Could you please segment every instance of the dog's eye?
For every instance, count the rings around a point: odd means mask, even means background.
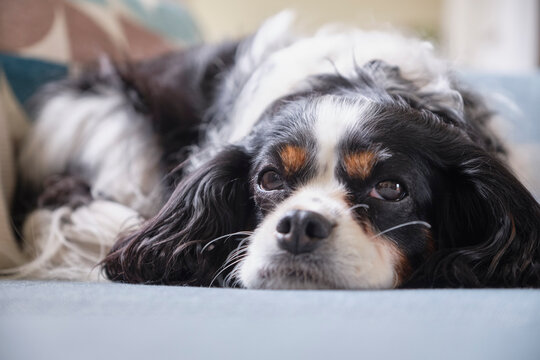
[[[260,175],[259,184],[260,188],[266,191],[272,191],[282,189],[284,184],[282,177],[274,170],[269,170]]]
[[[407,195],[405,190],[403,186],[399,183],[395,181],[390,180],[386,180],[378,183],[370,192],[370,196],[380,199],[390,201],[399,201],[403,199]]]

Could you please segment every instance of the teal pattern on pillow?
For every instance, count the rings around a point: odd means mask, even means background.
[[[130,7],[130,8],[146,26],[171,40],[186,43],[195,43],[201,41],[200,32],[188,11],[180,3],[166,0],[159,1],[156,5],[150,6],[144,5],[144,0],[123,0],[123,3]]]
[[[17,104],[8,108],[17,109],[18,115],[9,114],[10,118],[24,118],[24,106],[36,91],[47,82],[60,79],[68,75],[70,71],[81,68],[105,55],[118,62],[129,61],[137,61],[169,52],[201,41],[200,32],[186,7],[178,1],[166,0],[66,0],[46,1],[16,0],[4,2],[0,0],[0,73],[5,81],[0,95],[5,95]],[[11,37],[5,29],[18,29]],[[32,5],[32,11],[28,10],[29,1]]]
[[[65,65],[37,59],[27,58],[0,53],[0,69],[3,73],[10,86],[12,91],[20,104],[26,105],[29,98],[42,86],[48,82],[64,78],[68,73],[68,67]]]

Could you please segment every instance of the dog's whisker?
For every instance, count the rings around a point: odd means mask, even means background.
[[[242,260],[243,260],[243,257],[241,257],[231,262],[227,265],[222,267],[210,282],[209,287],[212,287],[213,284],[216,279],[226,270],[232,266],[236,265],[237,264]],[[226,262],[224,265],[227,264]]]
[[[360,203],[362,204],[357,204],[349,208],[348,211],[351,211],[358,208],[364,208],[368,210],[370,209],[368,208],[370,208],[368,204]]]
[[[347,208],[337,210],[336,213],[338,216],[342,216],[344,214],[350,213],[359,208],[362,208],[366,210],[366,213],[370,208],[368,204],[360,203]]]
[[[357,204],[353,206],[346,209],[345,211],[352,211],[359,208],[363,208],[367,210],[369,210],[369,205],[362,203],[361,204]]]
[[[224,263],[224,265],[228,263],[226,262],[232,261],[233,258],[234,260],[234,257],[238,256],[246,252],[248,246],[246,245],[242,246],[240,246],[232,251],[228,256]]]
[[[340,208],[337,212],[339,216],[340,215],[350,212],[351,212],[359,208],[363,208],[367,211],[370,208],[368,204],[360,203],[362,204],[357,204],[347,208],[341,209]]]
[[[210,241],[201,249],[201,253],[202,253],[211,245],[216,242],[220,240],[225,239],[225,241],[230,238],[237,235],[244,235],[249,237],[249,236],[253,234],[253,232],[251,231],[241,231],[233,233],[232,233],[221,236]]]
[[[403,223],[392,227],[380,232],[377,234],[371,237],[370,240],[380,236],[384,234],[407,226],[416,225],[421,225],[427,227],[428,229],[432,228],[430,224],[424,221],[411,221],[409,222]]]
[[[237,264],[243,260],[247,256],[246,252],[247,248],[247,245],[241,245],[249,238],[244,238],[238,247],[230,253],[225,261],[222,266],[218,269],[216,274],[210,282],[209,287],[211,287],[217,278],[225,271],[232,266]]]
[[[241,248],[250,238],[249,236],[241,240],[239,244],[238,245],[237,249]]]
[[[225,265],[230,262],[243,255],[245,255],[247,248],[247,246],[241,249],[237,249],[229,254],[229,255],[224,263],[224,265]]]
[[[226,287],[234,287],[238,284],[239,280],[238,275],[239,272],[241,267],[242,261],[239,261],[233,269],[225,278],[223,284]],[[230,282],[234,280],[234,281],[231,286]]]

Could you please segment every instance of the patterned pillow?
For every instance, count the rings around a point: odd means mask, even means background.
[[[200,40],[199,31],[186,9],[178,1],[168,0],[4,0],[0,2],[0,89],[2,101],[17,101],[10,108],[20,108],[37,89],[46,82],[63,77],[83,64],[94,61],[105,54],[115,60],[138,60],[157,55],[173,49],[194,43]]]

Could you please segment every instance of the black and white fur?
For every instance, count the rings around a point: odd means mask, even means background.
[[[446,63],[435,56],[431,44],[392,33],[324,29],[311,36],[295,36],[290,28],[294,16],[286,11],[268,20],[254,35],[238,42],[201,46],[139,64],[112,67],[105,62],[99,70],[50,87],[42,93],[34,127],[21,152],[20,165],[23,186],[36,192],[38,208],[31,211],[23,226],[22,246],[30,260],[10,275],[22,277],[79,279],[99,279],[104,272],[109,279],[126,282],[213,286],[234,284],[250,288],[326,288],[457,287],[540,287],[540,206],[505,165],[505,149],[488,128],[492,115],[479,98],[458,84]],[[318,243],[305,252],[284,247],[277,239],[291,229],[283,229],[283,218],[310,213],[323,218],[332,230],[311,230]],[[343,160],[358,153],[371,155],[366,173],[354,178]],[[298,152],[294,174],[286,173],[277,154],[288,146]],[[388,202],[377,192],[390,181],[406,189],[403,198]],[[265,188],[263,177],[271,170],[278,187]]]

